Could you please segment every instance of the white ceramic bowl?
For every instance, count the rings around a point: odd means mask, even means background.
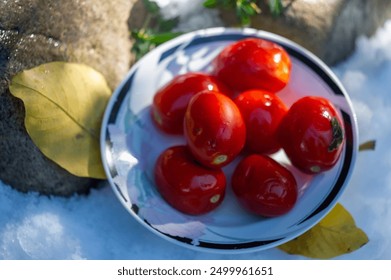
[[[148,229],[160,236],[177,244],[195,249],[212,252],[246,252],[267,249],[291,240],[311,228],[330,211],[347,185],[354,166],[358,147],[358,136],[356,118],[349,97],[336,77],[328,67],[312,54],[300,46],[284,38],[267,32],[250,29],[235,29],[213,28],[185,34],[158,47],[145,56],[133,66],[125,79],[113,94],[105,113],[101,134],[101,150],[105,169],[110,183],[119,200],[132,216]],[[343,120],[345,128],[346,140],[341,157],[333,169],[316,176],[305,175],[296,170],[292,169],[300,187],[298,202],[288,214],[274,218],[262,218],[248,213],[241,209],[228,185],[226,198],[217,209],[208,214],[200,216],[189,216],[175,210],[164,201],[156,189],[153,178],[153,169],[156,158],[163,150],[172,145],[185,143],[183,137],[166,135],[157,130],[150,120],[149,110],[156,90],[176,75],[191,71],[209,72],[210,62],[227,44],[248,37],[258,37],[278,43],[286,49],[292,61],[291,81],[278,95],[289,106],[300,97],[307,95],[315,95],[327,97],[336,105]],[[272,156],[280,162],[288,161],[283,151]],[[235,162],[223,169],[229,174]]]

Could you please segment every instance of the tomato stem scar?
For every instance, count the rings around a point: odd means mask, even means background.
[[[156,122],[160,125],[162,125],[163,122],[161,117],[159,113],[155,110],[153,112],[153,116]]]
[[[319,171],[321,170],[320,167],[315,165],[316,166],[311,166],[310,170],[315,173],[321,172]]]
[[[218,194],[215,195],[210,198],[210,202],[213,203],[217,203],[220,199],[220,195]]]
[[[217,165],[218,165],[225,162],[228,158],[228,156],[226,155],[217,155],[219,156],[215,157],[212,163],[212,164]]]
[[[332,141],[329,146],[328,149],[329,152],[331,152],[337,149],[341,144],[343,142],[344,136],[342,128],[337,118],[335,117],[333,117],[330,121],[332,128]]]

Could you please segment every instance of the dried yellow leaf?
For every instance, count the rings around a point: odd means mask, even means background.
[[[319,259],[328,259],[357,250],[368,242],[368,237],[362,230],[357,227],[353,218],[347,210],[340,204],[336,204],[329,214],[324,217],[318,224],[302,235],[293,240],[279,246],[280,249],[290,254],[302,255],[307,257]]]
[[[25,120],[25,128],[33,141],[43,154],[76,176],[102,179],[106,177],[101,161],[99,139],[100,130],[103,114],[111,92],[104,77],[98,72],[90,67],[81,64],[61,62],[52,62],[21,72],[13,77],[10,86],[10,92],[23,101],[26,113]]]

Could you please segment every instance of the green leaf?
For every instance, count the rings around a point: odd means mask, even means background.
[[[247,15],[247,14],[239,12],[237,12],[237,17],[239,18],[241,26],[249,26],[251,22],[250,16]]]
[[[25,128],[33,141],[43,154],[76,176],[97,178],[102,179],[106,178],[101,161],[99,139],[100,130],[103,114],[111,92],[104,77],[99,73],[86,65],[61,62],[52,62],[21,72],[12,78],[10,86],[10,92],[23,101],[26,113],[25,118]]]
[[[179,21],[179,17],[174,17],[176,18],[168,19],[163,19],[159,18],[157,21],[157,28],[155,28],[157,32],[162,33],[170,32],[177,26]]]
[[[241,9],[242,13],[243,14],[247,14],[245,15],[251,16],[256,14],[256,12],[253,7],[249,4],[243,4],[238,6]]]
[[[257,12],[251,4],[252,4],[256,5],[253,3],[248,3],[243,1],[241,2],[237,2],[236,11],[237,16],[240,20],[242,26],[246,26],[250,25],[251,21],[251,16],[254,16]]]
[[[156,14],[159,13],[160,9],[158,4],[156,2],[148,0],[143,0],[143,3],[147,11],[152,14]]]
[[[277,16],[281,14],[283,10],[283,6],[281,2],[281,0],[269,0],[269,5],[271,13],[275,16]]]
[[[165,32],[167,33],[153,34],[149,36],[149,40],[150,42],[158,45],[168,41],[176,37],[182,33],[176,32],[177,33],[171,32]]]
[[[350,214],[341,204],[337,204],[328,215],[324,218],[316,225],[304,234],[291,241],[279,246],[280,249],[290,254],[302,255],[307,257],[321,259],[327,259],[336,257],[340,255],[352,252],[360,248],[368,242],[368,237],[362,230],[357,227],[353,218]]]
[[[257,5],[255,0],[206,0],[203,5],[208,8],[217,8],[217,7],[225,9],[235,9],[236,16],[242,26],[246,26],[250,25],[251,17],[256,14],[261,12],[260,8]]]
[[[216,8],[217,6],[217,1],[215,0],[206,0],[203,2],[203,6],[207,8]]]

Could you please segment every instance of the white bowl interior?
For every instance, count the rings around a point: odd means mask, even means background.
[[[110,182],[117,196],[126,209],[139,221],[149,229],[161,236],[178,244],[195,249],[222,252],[245,252],[273,247],[294,238],[313,226],[334,206],[347,184],[354,165],[357,149],[357,129],[356,118],[349,98],[344,89],[328,67],[306,50],[290,41],[270,33],[249,29],[242,30],[215,28],[185,34],[155,49],[134,65],[126,78],[113,95],[107,108],[102,126],[101,143],[103,162]],[[220,207],[208,214],[200,216],[188,216],[177,211],[171,207],[161,198],[154,185],[152,173],[156,159],[163,150],[171,146],[186,143],[183,137],[166,135],[157,130],[150,119],[149,110],[156,90],[176,75],[192,71],[209,72],[210,62],[225,45],[248,36],[258,37],[274,41],[285,47],[292,59],[291,81],[278,95],[289,106],[300,97],[307,95],[324,96],[331,100],[338,108],[346,130],[346,143],[340,159],[333,169],[315,176],[306,175],[294,168],[290,167],[300,187],[300,196],[296,205],[288,214],[274,218],[263,218],[247,213],[239,206],[228,184],[226,197]],[[290,164],[284,152],[280,151],[272,156],[282,163]],[[228,181],[233,169],[239,159],[224,168]]]

